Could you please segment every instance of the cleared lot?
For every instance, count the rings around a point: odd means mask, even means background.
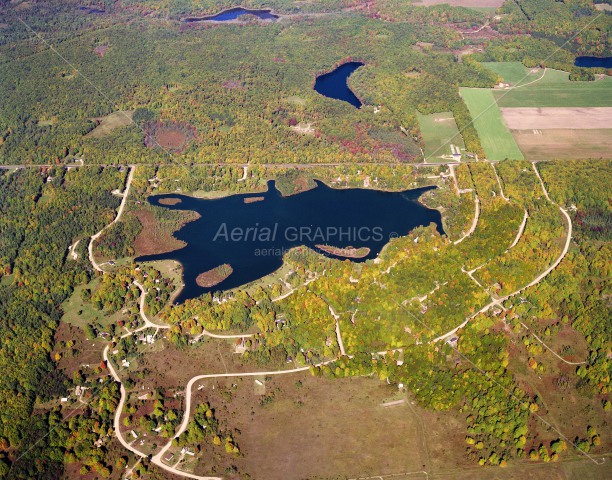
[[[587,108],[579,107],[568,108],[560,107],[547,107],[545,108],[501,108],[503,118],[507,126],[512,130],[522,130],[535,129],[539,130],[548,129],[600,129],[608,127],[612,124],[612,108],[608,107],[591,107]]]
[[[561,129],[540,129],[536,135],[533,130],[516,130],[512,132],[518,144],[528,159],[565,159],[588,158],[612,158],[612,129],[585,129],[581,130]]]

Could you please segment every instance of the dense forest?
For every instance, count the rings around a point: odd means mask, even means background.
[[[16,478],[55,478],[62,469],[62,456],[41,454],[46,442],[34,443],[40,436],[40,423],[30,421],[34,402],[44,402],[66,392],[70,381],[54,372],[54,364],[50,357],[54,341],[54,333],[62,314],[59,306],[77,284],[87,282],[90,274],[86,259],[79,262],[67,260],[67,248],[76,240],[93,234],[112,219],[119,202],[110,192],[121,185],[125,174],[114,168],[73,169],[53,168],[45,171],[30,169],[2,173],[2,182],[7,185],[24,185],[23,190],[16,191],[11,188],[0,188],[3,221],[9,226],[2,230],[2,246],[7,245],[4,275],[0,289],[0,313],[3,343],[0,352],[0,362],[3,368],[1,406],[1,437],[6,450],[24,453],[13,458],[12,475]]]
[[[76,38],[53,39],[58,55],[42,45],[13,59],[12,44],[6,43],[8,74],[0,83],[0,91],[7,100],[0,126],[2,163],[56,163],[81,158],[87,163],[167,162],[169,154],[185,162],[315,163],[320,162],[374,161],[391,162],[419,160],[420,137],[415,112],[452,111],[471,151],[482,152],[467,111],[458,94],[457,86],[492,86],[496,76],[472,61],[458,62],[450,50],[459,41],[456,32],[418,21],[389,23],[355,14],[337,17],[323,16],[264,25],[233,25],[185,28],[171,23],[147,22],[137,19],[129,27],[100,14],[95,26],[82,26]],[[145,132],[142,124],[118,127],[106,135],[90,134],[103,116],[117,110],[127,111],[147,107],[161,122],[189,125],[196,138],[184,151],[175,154],[145,146]],[[353,88],[367,106],[359,110],[319,95],[311,89],[316,76],[349,59],[359,59],[367,64],[350,78]],[[314,126],[314,134],[294,133],[290,127],[308,124]],[[437,48],[425,51],[414,48],[417,41],[429,42]],[[327,48],[311,48],[312,37]],[[19,39],[23,32],[15,31],[13,38]]]

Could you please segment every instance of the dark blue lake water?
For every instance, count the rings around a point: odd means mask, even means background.
[[[317,250],[315,245],[330,245],[342,248],[350,246],[370,248],[369,254],[363,258],[350,260],[360,262],[375,258],[390,238],[407,235],[415,227],[434,223],[442,235],[441,213],[418,203],[419,196],[435,186],[399,192],[386,192],[363,189],[336,190],[317,181],[317,188],[285,198],[277,191],[273,182],[269,182],[267,192],[259,194],[243,194],[217,199],[202,199],[174,194],[152,196],[147,200],[153,205],[174,210],[193,210],[200,214],[201,218],[182,227],[174,236],[187,244],[184,248],[168,253],[139,257],[136,261],[147,261],[167,259],[177,260],[183,265],[185,286],[176,302],[196,297],[206,292],[230,289],[244,285],[272,273],[282,265],[282,255],[291,248],[303,245]],[[196,278],[199,274],[210,270],[222,264],[230,264],[234,273],[214,287],[206,288],[197,285]],[[159,204],[161,199],[178,199],[180,203],[172,205]],[[259,201],[245,204],[245,198],[264,197]]]
[[[594,68],[612,68],[612,57],[598,57],[586,56],[576,57],[574,65],[579,67]]]
[[[349,103],[357,108],[361,107],[362,103],[354,93],[350,89],[347,82],[348,78],[353,72],[364,64],[360,62],[348,62],[328,73],[321,75],[316,78],[314,89],[319,93],[327,97],[344,101]]]
[[[239,7],[224,11],[212,16],[186,18],[182,21],[189,23],[207,21],[212,21],[221,22],[234,20],[243,15],[248,14],[256,16],[260,19],[265,20],[275,20],[279,18],[277,15],[271,13],[271,10],[253,10],[245,9],[240,7]]]

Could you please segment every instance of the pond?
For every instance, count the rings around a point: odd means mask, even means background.
[[[358,108],[362,107],[362,103],[356,95],[351,90],[348,86],[347,80],[352,73],[364,64],[360,62],[347,62],[328,73],[321,75],[316,78],[314,89],[319,93],[329,98],[345,101]]]
[[[575,59],[574,65],[578,67],[595,68],[612,68],[612,57],[600,57],[584,56],[580,56]]]
[[[236,20],[241,16],[248,14],[253,15],[262,20],[275,20],[279,18],[277,15],[271,13],[271,10],[251,10],[240,7],[236,7],[219,13],[215,15],[202,17],[189,17],[182,20],[187,23],[210,21],[221,22]]]
[[[345,259],[357,250],[347,250],[347,246],[359,250],[359,258],[350,258],[351,261],[360,262],[375,258],[391,238],[407,235],[413,228],[434,223],[438,231],[443,234],[440,213],[419,203],[418,198],[425,192],[436,187],[427,187],[399,192],[387,192],[364,189],[333,189],[318,181],[316,188],[284,198],[276,188],[274,181],[269,181],[267,192],[254,194],[240,194],[217,199],[200,199],[184,195],[172,194],[149,196],[149,204],[173,210],[191,210],[199,213],[201,218],[185,225],[174,234],[187,245],[181,249],[166,253],[139,257],[136,262],[169,259],[182,263],[185,287],[175,301],[180,302],[210,291],[226,290],[244,285],[272,273],[282,266],[282,255],[294,247],[305,246],[331,257]],[[199,286],[196,280],[200,274],[210,271],[221,265],[230,266],[225,271],[232,272],[213,287]],[[337,256],[332,253],[338,251],[320,246],[337,247],[341,250]]]

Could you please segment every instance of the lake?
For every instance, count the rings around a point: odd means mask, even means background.
[[[219,13],[215,15],[202,17],[189,17],[182,20],[188,23],[208,21],[222,22],[235,20],[239,18],[240,16],[248,14],[253,15],[262,20],[275,20],[279,18],[277,15],[271,13],[271,10],[251,10],[240,7],[236,7]]]
[[[348,86],[347,80],[352,73],[364,64],[360,62],[349,62],[340,66],[328,73],[321,75],[316,78],[314,89],[319,93],[329,98],[345,101],[358,108],[362,107],[362,103],[356,95],[351,90]]]
[[[427,187],[399,192],[386,192],[364,189],[333,189],[318,181],[316,188],[284,198],[275,187],[275,182],[269,181],[267,192],[254,194],[240,194],[217,199],[203,199],[177,194],[155,195],[148,198],[149,204],[174,210],[193,210],[200,214],[201,218],[182,227],[174,236],[188,244],[181,249],[166,253],[139,257],[136,262],[169,259],[182,263],[185,286],[176,301],[181,302],[210,291],[226,290],[244,285],[272,273],[282,266],[282,255],[289,249],[303,245],[316,250],[315,245],[329,245],[342,248],[351,247],[369,249],[369,253],[361,258],[349,259],[358,263],[375,258],[392,237],[407,235],[415,227],[434,223],[440,235],[444,233],[439,212],[417,202],[421,194],[436,187]],[[199,286],[196,282],[197,275],[228,263],[234,271],[224,280],[209,288]]]
[[[574,65],[579,67],[594,68],[612,68],[612,57],[600,57],[584,56],[580,56],[575,59]]]

